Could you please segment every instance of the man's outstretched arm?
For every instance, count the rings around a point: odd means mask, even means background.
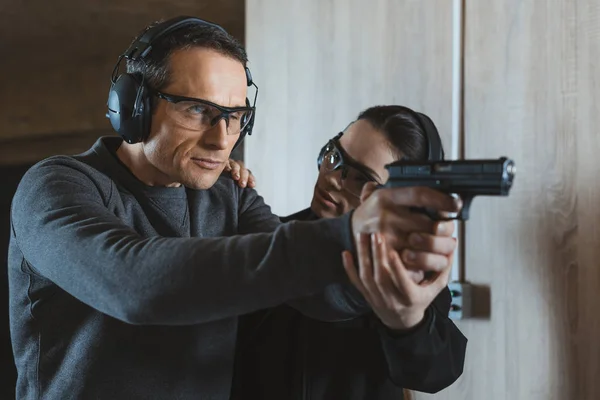
[[[26,262],[32,269],[86,304],[118,319],[135,324],[159,324],[163,325],[194,324],[240,314],[275,305],[297,297],[321,290],[329,284],[345,280],[345,276],[339,257],[340,251],[351,248],[350,215],[330,220],[279,225],[269,232],[214,238],[187,238],[143,237],[109,211],[107,194],[100,191],[95,181],[75,162],[67,158],[55,158],[38,164],[26,173],[14,197],[12,212],[12,234]],[[306,251],[307,248],[319,248],[317,252]]]

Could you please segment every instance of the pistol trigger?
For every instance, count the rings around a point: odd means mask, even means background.
[[[462,202],[463,200],[463,205],[457,217],[457,219],[464,221],[468,221],[469,217],[470,206],[474,197],[475,196],[461,196]]]

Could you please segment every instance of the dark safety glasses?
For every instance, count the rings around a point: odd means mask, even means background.
[[[210,129],[216,125],[220,120],[225,119],[227,130],[227,135],[234,135],[238,134],[246,128],[250,122],[255,111],[255,107],[227,107],[221,106],[206,100],[174,95],[155,91],[155,95],[159,98],[167,101],[166,114],[179,125],[185,128],[196,131],[205,131]]]
[[[318,158],[318,168],[324,173],[330,173],[341,169],[341,185],[343,189],[356,196],[360,195],[365,184],[370,181],[380,184],[378,181],[366,167],[350,158],[339,143],[339,139],[344,132],[341,132],[332,139],[322,148]]]

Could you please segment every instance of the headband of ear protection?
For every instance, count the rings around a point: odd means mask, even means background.
[[[123,59],[136,61],[140,60],[146,65],[145,59],[152,50],[153,44],[158,40],[185,26],[194,25],[214,27],[226,33],[225,29],[213,23],[193,17],[181,16],[163,22],[145,31],[137,37],[125,52],[120,55],[113,70],[107,104],[108,110],[107,115],[113,128],[126,142],[131,144],[143,141],[149,136],[152,113],[152,95],[149,89],[145,84],[145,75],[125,73],[117,76],[120,64]],[[242,131],[234,148],[240,144],[246,134],[251,135],[255,117],[255,112],[253,112],[247,125]],[[248,86],[255,85],[258,94],[258,88],[254,83],[249,69],[245,66],[246,77]],[[250,101],[246,97],[246,105],[250,107]]]
[[[432,120],[426,115],[422,113],[413,111],[413,113],[424,132],[427,140],[428,148],[428,161],[443,161],[445,156],[441,140],[439,133]]]

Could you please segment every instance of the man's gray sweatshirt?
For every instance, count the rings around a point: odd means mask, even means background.
[[[230,393],[238,316],[324,290],[330,283],[347,282],[341,261],[341,251],[352,248],[350,216],[282,224],[253,189],[241,188],[229,177],[222,175],[211,189],[203,190],[146,186],[134,177],[114,155],[122,140],[116,137],[100,138],[88,152],[77,156],[55,156],[38,163],[25,174],[12,201],[9,260],[10,322],[16,364],[18,369],[17,399],[227,399]]]

